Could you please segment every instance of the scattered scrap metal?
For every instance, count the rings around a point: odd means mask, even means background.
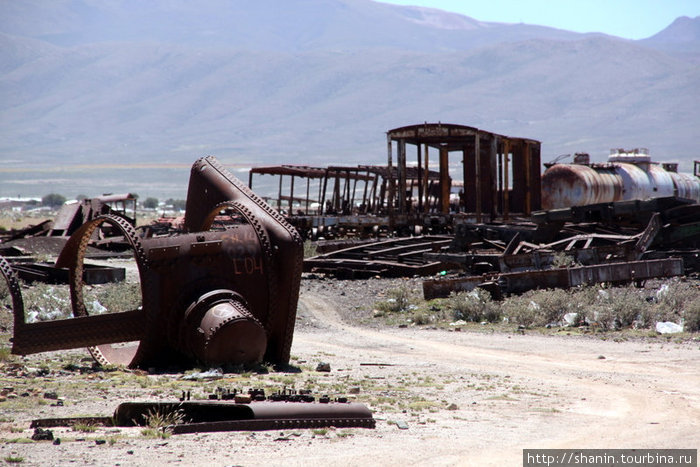
[[[248,187],[253,188],[253,176],[271,175],[278,178],[279,187],[276,199],[267,199],[305,238],[315,239],[321,237],[325,239],[351,236],[364,238],[391,235],[394,231],[409,234],[421,229],[422,221],[418,222],[416,216],[397,211],[393,206],[390,196],[396,189],[397,180],[403,171],[409,187],[408,197],[411,204],[412,191],[426,183],[430,206],[426,205],[426,212],[434,211],[438,206],[440,183],[439,173],[431,170],[422,171],[414,167],[401,168],[393,166],[374,166],[370,165],[348,166],[330,166],[325,168],[302,166],[280,165],[282,166],[257,167],[250,170]],[[423,213],[422,203],[419,212]]]
[[[534,213],[532,225],[517,225],[510,229],[507,225],[483,226],[461,226],[461,233],[456,236],[450,252],[426,255],[431,259],[458,266],[472,276],[424,281],[423,290],[426,299],[445,296],[457,291],[468,291],[478,286],[487,289],[496,297],[511,293],[518,293],[537,288],[564,288],[603,282],[619,283],[638,282],[657,277],[669,277],[700,272],[698,265],[700,241],[700,206],[688,200],[671,197],[642,201],[623,201]],[[551,243],[532,243],[538,239],[547,238]]]
[[[22,229],[10,231],[2,240],[6,242],[22,238],[51,237],[67,237],[71,235],[82,225],[98,216],[110,214],[123,218],[133,226],[135,225],[136,211],[136,196],[129,193],[124,194],[107,195],[68,202],[63,205],[53,220],[47,220],[35,225]],[[100,240],[109,237],[110,231],[100,231]]]

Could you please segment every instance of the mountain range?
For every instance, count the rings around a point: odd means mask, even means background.
[[[1,0],[0,5],[0,159],[5,167],[46,167],[93,164],[191,163],[196,157],[212,153],[225,162],[238,165],[293,164],[324,165],[386,162],[386,130],[425,121],[463,124],[506,135],[541,140],[543,161],[574,152],[590,152],[594,161],[604,161],[610,148],[648,147],[654,160],[676,160],[686,172],[700,156],[696,140],[700,123],[700,18],[680,18],[656,35],[642,40],[628,40],[604,34],[583,34],[540,26],[484,22],[462,15],[432,9],[391,5],[368,0],[201,0],[197,2],[166,0],[22,0]]]

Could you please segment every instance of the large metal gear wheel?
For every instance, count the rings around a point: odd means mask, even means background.
[[[121,217],[107,214],[96,218],[84,224],[69,239],[56,263],[56,267],[65,267],[69,268],[71,298],[74,317],[88,316],[83,294],[83,270],[85,253],[93,234],[97,228],[106,223],[111,225],[120,231],[127,242],[131,245],[141,281],[142,310],[150,310],[144,301],[148,295],[144,293],[145,287],[143,273],[147,267],[148,262],[140,241],[133,226],[127,221]],[[141,341],[127,343],[113,344],[104,344],[86,348],[97,362],[103,365],[120,365],[132,367],[138,366],[143,352]],[[144,327],[148,330],[150,317],[144,312]]]

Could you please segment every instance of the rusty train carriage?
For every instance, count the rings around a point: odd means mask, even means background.
[[[289,221],[304,233],[336,229],[343,231],[386,228],[390,231],[407,234],[425,229],[435,232],[442,232],[454,222],[507,220],[511,217],[526,216],[541,208],[540,177],[540,142],[530,139],[509,137],[462,125],[435,123],[426,123],[393,129],[387,132],[388,161],[386,166],[360,165],[356,167],[331,166],[326,168],[287,165],[252,168],[249,177],[249,188],[253,188],[253,174],[279,176],[279,184],[276,203],[277,210],[287,215]],[[456,174],[454,186],[450,171],[449,155],[455,152],[461,153],[461,174]],[[406,145],[416,146],[417,164],[408,164]],[[438,171],[431,170],[431,149],[438,151]],[[285,176],[289,179],[288,192],[284,188]],[[458,197],[452,191],[461,186]]]
[[[472,219],[481,222],[487,218],[492,221],[518,215],[528,216],[533,211],[541,208],[540,179],[540,142],[530,139],[509,137],[462,125],[435,123],[427,123],[393,129],[387,132],[388,166],[393,167],[394,143],[396,147],[396,165],[398,169],[397,193],[390,193],[390,205],[395,206],[395,212],[402,214],[414,209],[425,212],[429,210],[427,182],[423,177],[423,183],[419,185],[416,203],[408,204],[405,196],[399,196],[407,190],[407,144],[416,146],[417,172],[424,175],[430,166],[430,148],[438,150],[440,211],[445,217],[455,210],[461,213],[457,218]],[[449,155],[455,152],[461,153],[464,190],[455,209],[450,202]]]
[[[378,166],[372,165],[315,167],[284,165],[280,166],[260,167],[251,169],[249,177],[249,188],[253,188],[253,174],[279,176],[277,199],[267,199],[280,212],[286,215],[288,220],[304,234],[327,234],[356,232],[362,235],[382,229],[402,229],[421,224],[422,220],[411,214],[397,215],[389,204],[389,193],[396,190],[393,186],[398,179],[398,167]],[[415,191],[427,177],[429,199],[432,204],[431,212],[437,210],[440,177],[437,171],[429,171],[426,176],[414,167],[407,167],[406,172],[408,204],[416,196]]]
[[[249,188],[253,189],[253,174],[279,176],[279,187],[276,199],[267,199],[281,211],[285,211],[289,214],[309,215],[342,214],[358,213],[379,215],[389,211],[388,201],[389,183],[398,179],[398,167],[393,167],[370,165],[346,166],[330,166],[326,168],[303,166],[282,165],[251,168],[249,176]],[[412,195],[410,191],[421,185],[424,178],[428,179],[428,193],[438,194],[439,173],[431,170],[425,175],[415,167],[406,167],[408,192],[407,198],[410,202]],[[305,194],[295,196],[295,179],[300,179],[305,185]],[[284,191],[284,176],[290,177],[289,194]],[[431,196],[434,209],[436,196]]]
[[[283,210],[283,201],[285,209],[290,213],[306,215],[313,214],[318,214],[317,206],[313,206],[314,201],[311,195],[311,184],[314,180],[320,189],[321,184],[317,181],[324,179],[326,173],[325,169],[321,168],[306,166],[284,165],[277,166],[255,167],[250,170],[249,175],[248,188],[253,189],[253,174],[279,176],[279,184],[277,200],[265,199],[281,213]],[[299,196],[295,197],[295,179],[306,180],[305,196]],[[291,182],[289,195],[283,195],[283,183],[285,175],[290,177]],[[293,204],[298,203],[297,207]]]

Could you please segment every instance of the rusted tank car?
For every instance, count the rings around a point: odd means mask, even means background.
[[[690,199],[700,203],[700,179],[696,175],[677,172],[677,164],[663,164],[653,163],[646,149],[637,149],[629,151],[619,149],[612,151],[607,163],[591,164],[587,154],[577,154],[573,164],[550,164],[542,177],[542,206],[545,210],[637,199],[641,200],[673,196]]]

